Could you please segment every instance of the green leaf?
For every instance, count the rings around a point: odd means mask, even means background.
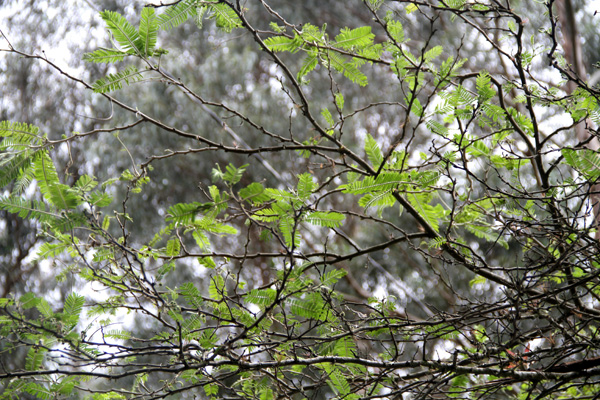
[[[371,176],[366,177],[361,181],[355,181],[345,185],[341,185],[340,187],[345,193],[360,194],[364,194],[379,191],[388,191],[402,186],[408,183],[408,179],[407,174],[395,172],[383,172],[375,178]]]
[[[108,28],[117,42],[125,52],[129,51],[133,51],[137,54],[143,54],[143,42],[139,33],[123,16],[116,12],[106,10],[100,13],[101,17],[105,22]]]
[[[41,300],[32,293],[28,292],[23,295],[19,298],[19,303],[23,309],[29,309],[35,307],[39,304]]]
[[[484,284],[488,282],[487,278],[486,278],[482,276],[478,275],[470,281],[469,282],[469,286],[472,287],[478,284]]]
[[[428,199],[426,195],[412,193],[408,195],[409,201],[413,206],[431,227],[437,232],[439,232],[439,223],[443,220],[447,213],[441,204],[438,204],[434,206],[428,204]]]
[[[583,175],[588,180],[592,182],[597,181],[600,176],[600,154],[593,150],[587,149],[580,150],[566,149],[562,149],[561,152],[567,164],[574,168]]]
[[[337,283],[340,279],[347,275],[347,271],[346,271],[342,269],[334,269],[324,274],[321,278],[321,284],[324,286],[331,287]]]
[[[105,337],[110,338],[121,340],[129,340],[131,337],[131,333],[126,331],[116,330],[109,330],[111,331],[107,331],[104,335]]]
[[[48,351],[44,348],[36,346],[30,348],[26,357],[25,364],[25,369],[29,371],[36,371],[40,369],[44,360],[46,352]]]
[[[201,249],[205,249],[210,247],[210,242],[207,236],[200,230],[195,230],[191,233],[196,243],[200,248]]]
[[[216,268],[216,264],[213,258],[211,257],[199,257],[198,260],[199,263],[205,267],[210,269],[214,269]]]
[[[143,54],[147,56],[151,56],[156,45],[157,39],[158,27],[158,20],[156,16],[154,8],[150,7],[143,7],[141,14],[141,18],[139,30],[140,40],[141,38],[142,48]]]
[[[308,173],[304,173],[299,176],[298,187],[297,186],[298,197],[301,201],[305,201],[309,199],[312,193],[316,186],[313,176]]]
[[[171,238],[167,243],[165,254],[168,256],[175,256],[179,255],[181,247],[181,244],[178,238]]]
[[[330,52],[328,55],[328,59],[332,67],[337,71],[343,74],[347,78],[360,86],[366,86],[368,83],[367,77],[361,72],[355,64],[353,60],[347,60],[343,57],[337,53]]]
[[[309,223],[314,225],[327,227],[330,228],[335,228],[341,226],[344,219],[345,219],[344,215],[336,212],[329,212],[317,211],[309,214],[305,219]]]
[[[311,293],[304,299],[289,299],[291,313],[304,318],[319,320],[324,320],[326,315],[326,306],[321,297],[319,293]]]
[[[269,200],[270,198],[265,192],[263,185],[257,182],[253,182],[245,188],[241,189],[239,192],[240,197],[244,200],[252,202],[254,204],[261,204]]]
[[[309,52],[309,53],[304,59],[302,62],[302,65],[297,75],[297,77],[298,81],[302,81],[302,78],[315,69],[318,63],[318,56],[316,52],[312,53]]]
[[[292,53],[297,52],[302,44],[302,43],[297,37],[291,38],[284,36],[271,36],[273,37],[265,38],[264,42],[268,49],[274,52],[279,52],[286,51]],[[303,76],[310,71],[306,71],[306,72],[298,76]],[[314,62],[316,67],[316,57],[313,57],[315,61]],[[310,70],[314,69],[314,65],[311,69]]]
[[[405,42],[405,39],[403,27],[401,22],[399,21],[393,20],[389,20],[386,26],[387,30],[392,38],[399,44]]]
[[[79,384],[79,382],[76,378],[72,377],[66,377],[61,380],[58,384],[51,385],[51,391],[59,394],[65,396],[70,396],[74,390],[75,386]]]
[[[484,239],[489,242],[493,242],[499,244],[506,249],[510,248],[509,247],[508,242],[490,227],[486,226],[473,224],[467,224],[466,229],[477,237]]]
[[[219,390],[219,386],[216,384],[205,384],[207,385],[203,385],[204,393],[205,391],[206,396],[215,396],[217,395]]]
[[[43,223],[53,223],[53,226],[60,217],[54,210],[49,210],[46,205],[42,202],[19,197],[0,197],[0,208],[9,212],[17,215],[22,218],[34,219]]]
[[[339,92],[335,94],[335,100],[336,104],[340,111],[342,111],[344,107],[344,96],[342,95],[343,94]]]
[[[373,193],[369,193],[365,195],[359,200],[358,204],[366,210],[372,207],[378,207],[378,215],[381,216],[384,209],[393,206],[396,202],[391,190],[386,190],[384,191],[380,191]]]
[[[191,282],[187,282],[180,286],[179,292],[184,299],[191,305],[197,308],[201,307],[204,301],[200,292],[198,288]]]
[[[234,29],[241,27],[242,23],[235,11],[227,4],[217,3],[212,3],[208,5],[212,11],[216,22],[216,26],[224,31],[229,33]]]
[[[334,126],[335,122],[333,119],[331,112],[326,108],[323,108],[321,112],[321,114],[325,119],[327,123],[328,123],[330,127]]]
[[[212,299],[218,301],[222,299],[225,294],[226,296],[225,282],[222,276],[218,275],[214,275],[211,279],[209,286],[209,294]]]
[[[344,49],[350,49],[353,47],[362,47],[367,46],[373,43],[375,36],[371,31],[371,26],[364,26],[352,30],[345,28],[342,29],[340,34],[335,37],[335,42],[332,44],[335,46]]]
[[[349,384],[347,380],[342,373],[337,367],[333,367],[331,370],[327,371],[328,373],[329,383],[332,388],[340,398],[348,399],[348,395],[351,389]]]
[[[162,14],[158,16],[158,27],[161,29],[168,30],[177,27],[186,21],[189,17],[197,14],[197,0],[184,0],[167,8]]]
[[[55,394],[48,388],[42,385],[34,383],[27,383],[24,388],[24,391],[40,399],[45,400],[49,400],[55,398]]]
[[[85,298],[75,293],[71,293],[65,301],[64,310],[65,314],[78,320],[84,304],[85,302]]]
[[[410,3],[408,5],[407,3],[406,10],[405,8],[407,14],[410,14],[418,10],[418,6],[416,4]]]
[[[443,51],[443,47],[441,46],[436,46],[425,52],[425,53],[423,57],[426,62],[430,62],[434,59],[438,57]]]
[[[95,192],[90,195],[88,200],[90,204],[95,206],[96,207],[105,207],[111,204],[113,200],[113,197],[107,193],[101,193]]]
[[[269,289],[255,289],[251,291],[246,295],[245,300],[249,303],[255,304],[264,307],[271,305],[275,300],[277,292],[273,289],[267,288]]]
[[[40,300],[36,305],[37,310],[43,315],[43,316],[48,318],[53,317],[54,314],[50,305],[45,299],[40,299]]]
[[[83,60],[87,62],[98,63],[114,63],[122,61],[128,55],[128,53],[117,49],[101,48],[90,53],[84,53]]]
[[[489,156],[490,152],[490,150],[488,146],[481,140],[478,139],[474,141],[466,148],[467,153],[472,155],[475,157],[485,156]]]
[[[45,199],[58,209],[67,210],[75,207],[82,203],[82,199],[77,196],[68,186],[60,183],[54,164],[49,155],[43,152],[34,163],[35,177],[42,193]]]
[[[168,209],[167,214],[166,221],[174,223],[178,225],[189,225],[193,223],[198,215],[210,211],[215,205],[211,202],[204,203],[196,202],[190,203],[179,203],[172,206]]]
[[[369,134],[367,134],[364,149],[371,163],[375,169],[379,168],[383,161],[383,156],[380,148],[375,139]]]
[[[238,183],[241,179],[245,171],[249,164],[246,164],[239,167],[236,167],[231,163],[227,165],[225,173],[223,173],[222,178],[224,181],[228,182],[232,185]]]
[[[201,230],[212,233],[217,234],[230,234],[234,235],[238,233],[237,229],[229,225],[227,225],[209,216],[205,216],[194,221],[194,227]]]
[[[480,103],[483,103],[495,96],[496,91],[490,83],[491,79],[489,75],[486,71],[481,71],[476,80],[476,85]]]
[[[280,217],[279,222],[279,228],[284,238],[285,243],[287,247],[292,248],[297,247],[300,243],[301,238],[298,226],[296,226],[293,219],[285,217]]]
[[[133,83],[141,81],[143,77],[135,66],[130,66],[121,72],[107,75],[105,78],[98,79],[92,86],[93,91],[97,93],[106,93],[122,89],[124,84],[129,85]]]

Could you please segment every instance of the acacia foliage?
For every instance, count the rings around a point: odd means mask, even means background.
[[[370,11],[373,23],[332,32],[325,26],[291,24],[265,2],[257,3],[270,15],[269,24],[254,22],[253,8],[226,1],[185,0],[166,6],[144,8],[136,25],[114,11],[101,12],[114,47],[98,49],[82,57],[88,63],[115,64],[109,73],[88,84],[51,63],[53,69],[129,114],[129,123],[51,138],[41,128],[22,122],[2,121],[0,181],[5,188],[0,208],[36,223],[46,239],[32,262],[53,262],[58,279],[75,279],[74,291],[58,306],[42,293],[0,299],[2,352],[28,349],[24,369],[2,369],[3,396],[17,398],[25,393],[40,398],[88,397],[93,399],[186,397],[219,398],[432,398],[444,396],[463,398],[556,398],[593,396],[598,390],[598,251],[592,190],[600,175],[600,155],[590,147],[596,139],[599,92],[571,71],[560,54],[552,1],[540,6],[539,27],[509,6],[500,3],[369,1],[354,5]],[[290,119],[288,132],[273,131],[258,115],[247,114],[186,84],[163,67],[163,59],[179,56],[159,47],[160,38],[184,23],[215,24],[231,40],[248,34],[278,72],[272,84],[273,101],[283,105],[280,119]],[[158,127],[165,136],[178,136],[187,145],[156,154],[103,181],[84,173],[69,185],[69,167],[56,165],[53,154],[64,145],[112,132],[134,134],[147,123]],[[236,159],[250,155],[248,162],[217,165],[209,172],[214,183],[198,194],[198,201],[165,205],[163,224],[146,240],[131,235],[130,205],[135,197],[149,196],[153,170],[162,168],[166,159],[205,157],[209,152]],[[353,260],[369,265],[408,263],[415,260],[453,298],[442,309],[425,304],[408,289],[409,302],[390,296],[385,285],[380,296],[363,296],[366,288],[351,277]],[[168,123],[121,99],[119,93],[140,85],[168,85],[184,93],[202,111],[218,121],[222,135],[218,140],[186,122]],[[484,58],[463,59],[460,49],[437,46],[438,23],[462,24],[473,44],[488,50]],[[352,132],[352,120],[377,116],[377,108],[396,109],[404,122],[386,132]],[[369,79],[383,77],[396,88],[392,97],[365,104],[343,93],[351,84],[369,90]],[[430,25],[429,36],[412,39],[402,23],[409,18]],[[288,171],[274,167],[269,155],[281,154],[295,163]],[[379,254],[403,246],[409,254],[408,260],[381,258]],[[329,86],[328,99],[312,99],[311,84]],[[8,53],[49,63],[45,57],[25,53],[8,43]],[[581,143],[571,133],[581,123],[590,137]],[[569,95],[560,89],[568,79],[578,87]],[[178,185],[195,187],[194,177],[182,176]],[[469,286],[455,282],[468,271]],[[243,125],[247,138],[236,134],[236,126]],[[258,136],[269,143],[255,146]],[[416,316],[407,303],[421,309]],[[484,60],[487,68],[473,68]]]

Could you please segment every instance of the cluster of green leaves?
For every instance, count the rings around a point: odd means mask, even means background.
[[[98,213],[113,203],[109,190],[120,179],[139,192],[148,178],[128,171],[100,185],[92,176],[84,175],[70,186],[62,181],[52,159],[49,140],[34,125],[0,122],[0,184],[9,189],[0,200],[0,208],[40,224],[48,240],[37,251],[36,262],[62,257],[69,260],[67,268],[86,281],[101,284],[108,296],[89,305],[88,316],[101,332],[102,342],[91,340],[80,326],[85,297],[70,293],[61,312],[54,312],[48,301],[29,293],[16,299],[0,299],[4,313],[0,318],[1,335],[29,347],[25,367],[30,372],[49,370],[64,348],[90,365],[114,368],[98,352],[103,345],[124,353],[114,359],[128,366],[138,366],[134,345],[119,347],[119,342],[152,343],[154,349],[171,351],[163,365],[177,365],[175,381],[202,388],[210,399],[220,398],[220,376],[236,377],[230,387],[242,398],[274,398],[277,379],[301,380],[305,367],[299,362],[316,356],[357,357],[356,336],[343,315],[351,309],[339,307],[342,296],[333,289],[346,271],[330,267],[322,258],[303,255],[313,231],[339,229],[351,213],[318,208],[330,182],[323,184],[310,173],[299,174],[289,187],[268,187],[257,181],[241,185],[248,165],[216,167],[212,172],[214,184],[208,188],[209,201],[177,203],[167,207],[164,226],[145,244],[129,245],[123,221],[130,220],[124,212],[105,218]],[[509,242],[502,220],[526,221],[558,196],[552,190],[542,199],[532,196],[523,205],[493,187],[495,195],[475,193],[472,181],[481,178],[479,172],[493,171],[518,191],[528,193],[521,179],[533,165],[529,158],[506,157],[504,150],[513,131],[525,142],[535,135],[535,122],[512,106],[500,105],[500,96],[516,87],[499,84],[485,71],[449,84],[465,61],[449,57],[439,62],[443,47],[424,48],[420,56],[410,53],[402,24],[388,13],[384,25],[389,40],[376,45],[371,27],[345,28],[330,41],[325,25],[321,29],[308,23],[291,34],[273,24],[274,34],[263,41],[269,52],[306,53],[296,79],[307,85],[306,76],[320,64],[362,87],[369,84],[364,69],[371,62],[386,64],[407,89],[402,104],[436,136],[436,151],[417,157],[392,147],[385,153],[375,137],[367,133],[363,148],[362,169],[352,164],[339,175],[343,182],[332,191],[359,196],[358,203],[364,210],[374,209],[381,220],[386,209],[396,206],[425,225],[430,248],[452,250],[460,246],[465,255],[477,251],[465,245],[473,237],[508,248]],[[225,33],[244,25],[236,10],[219,1],[183,0],[156,15],[153,7],[143,8],[138,29],[118,13],[107,11],[100,14],[118,47],[99,49],[83,57],[88,62],[115,63],[130,58],[147,63],[145,72],[131,66],[98,80],[92,89],[104,94],[143,79],[143,74],[157,69],[151,60],[167,52],[156,47],[159,29],[172,29],[192,17],[200,27],[204,17],[211,17]],[[283,256],[270,260],[275,278],[264,286],[250,287],[227,267],[228,252],[215,255],[214,242],[240,233],[232,221],[236,218],[260,231],[260,236]],[[354,384],[356,376],[368,376],[372,371],[356,363],[319,362],[310,366],[310,375],[327,383],[335,398],[358,399]],[[4,388],[7,396],[25,392],[42,399],[71,395],[84,378],[75,374],[49,374],[38,379],[12,381]],[[562,149],[555,165],[580,175],[586,185],[595,183],[600,177],[600,156],[590,149]],[[166,329],[149,338],[137,338],[127,330],[107,330],[116,314],[125,309],[150,317]],[[363,338],[397,338],[387,327],[396,323],[393,303],[374,298],[368,306],[375,316],[365,328]],[[199,288],[195,282],[178,282],[157,290],[188,256],[195,256],[208,277],[206,287]],[[555,103],[577,119],[599,116],[597,101],[588,93],[579,93],[577,105],[557,98]],[[421,329],[419,335],[444,340],[458,340],[460,330],[444,321]],[[257,369],[246,368],[245,354],[268,354],[270,359],[289,363],[271,368],[257,378]],[[420,89],[432,84],[432,95],[440,100],[434,111],[421,105]],[[321,113],[329,128],[324,136],[333,136],[334,127],[341,125],[326,107]],[[459,393],[468,384],[460,373],[452,379],[450,394]],[[473,338],[479,345],[491,339],[484,327],[474,329]],[[122,237],[112,237],[110,223],[115,218],[121,223]],[[552,242],[544,248],[558,260],[562,255],[558,244]],[[341,113],[344,108],[344,95],[335,92],[333,106]],[[384,378],[367,381],[371,393],[379,393]],[[133,386],[136,390],[145,382],[146,372],[138,372]],[[119,393],[94,394],[94,398],[121,398]],[[588,273],[581,267],[571,275],[579,278]],[[375,358],[390,360],[390,353],[374,354]],[[467,3],[459,1],[450,5],[461,10]],[[567,276],[552,275],[561,284]],[[478,275],[472,285],[486,282]],[[302,156],[311,157],[310,150],[302,150]],[[319,137],[304,144],[318,144]],[[25,189],[36,188],[34,197]],[[417,11],[414,4],[407,12]]]
[[[344,215],[337,212],[315,210],[310,203],[310,199],[317,186],[313,177],[307,173],[299,175],[296,190],[290,190],[263,188],[261,184],[254,183],[240,191],[241,198],[260,208],[252,214],[252,219],[261,223],[269,223],[265,225],[266,232],[280,232],[283,244],[292,251],[300,245],[301,237],[299,223],[304,222],[317,226],[332,228],[340,227],[344,219]]]
[[[146,7],[142,9],[140,22],[138,30],[120,14],[116,12],[107,10],[100,13],[101,16],[118,47],[112,48],[101,48],[83,56],[84,61],[95,63],[115,63],[123,61],[127,57],[140,58],[146,62],[148,67],[141,71],[134,65],[127,66],[123,71],[108,74],[106,77],[98,79],[91,87],[96,93],[106,93],[119,90],[126,86],[143,80],[143,74],[154,70],[158,67],[150,62],[152,57],[160,57],[168,53],[166,49],[156,48],[159,30],[166,30],[171,29],[181,24],[190,18],[194,18],[198,26],[202,28],[202,22],[205,17],[214,19],[218,27],[227,33],[243,24],[232,8],[225,4],[215,1],[185,0],[166,8],[162,14],[157,15],[153,7]]]
[[[4,182],[4,187],[12,186],[12,192],[8,195],[0,198],[0,207],[23,218],[34,219],[48,226],[52,230],[59,232],[65,232],[79,225],[85,225],[87,219],[83,212],[84,208],[104,207],[112,202],[112,198],[106,191],[104,185],[98,189],[98,183],[88,175],[81,176],[72,187],[61,183],[46,142],[46,136],[40,133],[37,127],[24,124],[2,121],[0,125],[0,135],[3,139],[2,144],[2,178]],[[29,187],[35,178],[43,201],[33,198],[25,193],[25,189]]]
[[[59,312],[54,312],[47,300],[28,293],[17,299],[1,299],[0,304],[4,309],[11,308],[11,315],[0,317],[0,337],[7,337],[15,335],[18,340],[35,344],[29,348],[25,362],[25,371],[36,372],[43,368],[46,354],[62,344],[72,349],[77,348],[80,344],[80,334],[77,328],[86,298],[75,293],[71,293],[65,300],[63,310]],[[44,399],[49,399],[56,396],[67,397],[72,395],[75,388],[85,378],[76,376],[67,376],[63,375],[51,380],[28,381],[24,380],[12,380],[4,389],[4,398],[9,398],[20,393],[27,393],[37,398]],[[27,315],[32,313],[38,316],[33,318]],[[4,345],[13,346],[9,342]]]
[[[270,51],[295,53],[301,50],[307,53],[297,74],[297,79],[306,83],[305,76],[315,69],[319,62],[326,67],[330,67],[353,82],[363,86],[368,84],[367,76],[359,69],[368,61],[378,59],[382,52],[382,46],[374,43],[374,35],[368,26],[352,29],[343,29],[331,42],[328,38],[325,25],[320,29],[312,24],[304,24],[301,31],[296,31],[293,36],[283,34],[265,39],[264,43]],[[350,52],[355,56],[349,57],[344,54]]]

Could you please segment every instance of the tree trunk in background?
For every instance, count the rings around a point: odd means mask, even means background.
[[[570,65],[571,70],[585,81],[587,78],[587,74],[584,62],[581,43],[576,21],[575,11],[572,0],[559,0],[556,2],[557,8],[557,12],[561,28],[563,50],[564,48],[565,58]],[[586,147],[593,150],[599,150],[600,144],[597,137],[591,138],[590,128],[586,129],[592,123],[589,119],[575,126],[576,138],[581,142],[587,142]],[[600,185],[596,184],[591,186],[590,191],[590,200],[592,201],[594,218],[594,227],[599,230],[596,233],[596,239],[600,239]],[[567,82],[566,89],[567,93],[571,95],[577,86],[576,82],[572,81]]]

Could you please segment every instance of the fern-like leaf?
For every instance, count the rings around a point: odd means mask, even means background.
[[[315,69],[318,63],[318,56],[315,51],[315,54],[309,53],[304,60],[303,59],[302,65],[297,75],[297,79],[301,82],[302,78]]]
[[[275,301],[276,295],[276,290],[268,288],[269,289],[255,289],[251,291],[246,295],[245,300],[250,303],[265,307],[271,305]]]
[[[289,301],[290,305],[290,309],[292,313],[298,316],[310,319],[321,320],[325,320],[326,312],[327,308],[319,293],[312,293],[305,299],[292,299]]]
[[[68,250],[71,249],[71,243],[64,241],[56,243],[43,243],[38,250],[36,254],[35,261],[40,261],[42,260],[56,257]]]
[[[184,0],[166,9],[158,18],[158,24],[159,28],[167,30],[177,27],[183,23],[191,16],[196,15],[197,11],[197,0]]]
[[[302,43],[297,37],[291,38],[284,36],[274,36],[263,40],[268,49],[274,52],[279,52],[286,51],[292,53],[296,52],[301,48]],[[316,56],[315,61],[316,63]]]
[[[360,86],[366,86],[368,82],[366,75],[363,74],[351,60],[346,60],[338,54],[332,53],[330,52],[328,55],[331,65],[335,70],[343,74],[347,78]]]
[[[45,203],[33,200],[29,200],[21,197],[0,197],[0,208],[9,212],[17,215],[22,218],[34,219],[43,223],[48,223],[56,221],[60,216],[52,210],[48,210]]]
[[[31,382],[25,384],[23,391],[37,398],[43,400],[51,400],[55,395],[54,391],[49,388],[39,384]]]
[[[158,21],[153,7],[146,7],[142,9],[141,18],[139,30],[139,34],[141,39],[142,47],[143,54],[147,56],[151,56],[156,45],[157,40],[158,26]]]
[[[347,275],[347,271],[346,271],[342,269],[334,269],[324,274],[321,279],[321,284],[324,286],[331,287],[336,283],[342,278]]]
[[[344,215],[336,212],[329,212],[317,211],[308,215],[305,219],[309,223],[317,226],[321,226],[331,228],[335,228],[341,226],[344,219],[345,219]]]
[[[207,203],[193,202],[191,203],[179,203],[172,206],[168,209],[168,215],[166,219],[169,222],[173,222],[180,225],[190,225],[194,220],[199,213],[205,212],[211,209],[214,205],[214,203]]]
[[[217,27],[228,33],[237,28],[241,27],[242,25],[241,21],[235,11],[230,7],[226,4],[215,4],[210,5]]]
[[[113,91],[122,89],[123,85],[124,84],[128,85],[140,81],[143,77],[135,66],[130,66],[123,71],[119,73],[114,74],[110,74],[105,77],[98,80],[92,85],[92,89],[97,93],[107,93]]]
[[[42,347],[35,346],[30,348],[26,357],[25,364],[25,369],[29,371],[36,371],[41,367],[45,357],[47,350]]]
[[[372,207],[378,207],[378,213],[380,216],[384,208],[393,206],[397,200],[393,196],[391,190],[386,190],[384,191],[380,191],[373,193],[369,193],[362,197],[359,201],[359,205],[363,207],[366,210]]]
[[[225,282],[222,276],[218,275],[213,276],[209,285],[209,294],[212,299],[217,301],[221,300],[226,293]]]
[[[600,156],[596,151],[588,149],[580,150],[579,151],[571,149],[563,149],[561,152],[567,164],[574,168],[584,175],[587,180],[594,182],[600,177]]]
[[[208,216],[207,216],[194,220],[194,227],[205,231],[210,233],[217,234],[221,235],[230,234],[234,235],[238,233],[237,229],[229,225],[222,223],[217,220]]]
[[[481,71],[476,80],[476,85],[480,103],[482,103],[492,98],[496,93],[496,92],[490,84],[491,80],[490,75],[485,71]]]
[[[46,138],[46,135],[40,133],[38,127],[30,124],[7,121],[0,121],[0,137],[2,137],[2,141],[0,143],[0,151],[4,151],[10,148],[18,150],[27,148],[32,145],[41,145]]]
[[[383,156],[379,147],[379,146],[373,137],[369,134],[368,134],[365,141],[365,151],[370,161],[374,168],[379,168],[383,160]]]
[[[437,232],[439,232],[439,224],[447,214],[442,205],[440,204],[433,206],[427,203],[427,196],[419,194],[410,194],[408,197],[410,202],[423,218],[431,227],[431,228]]]
[[[365,178],[361,181],[355,181],[348,184],[339,187],[346,193],[359,194],[364,194],[373,192],[390,190],[407,183],[407,178],[406,174],[395,172],[386,172],[380,174],[375,178],[371,176]]]
[[[308,174],[309,173],[304,173],[299,176],[299,180],[297,188],[298,198],[302,201],[308,200],[314,190],[316,185],[313,179],[312,175]]]
[[[286,246],[290,248],[296,247],[299,245],[301,237],[298,228],[295,224],[293,219],[289,218],[282,217],[279,221],[279,228],[283,236]]]
[[[180,286],[179,292],[188,303],[189,304],[195,307],[200,308],[204,301],[200,292],[191,282],[187,282]]]
[[[105,22],[108,28],[117,42],[125,52],[133,50],[137,54],[143,54],[143,43],[139,33],[123,16],[116,12],[106,10],[100,13],[101,17]]]
[[[394,20],[390,20],[386,26],[387,30],[396,43],[400,44],[406,41],[403,28],[401,22]]]
[[[490,227],[486,226],[471,224],[467,224],[466,229],[477,237],[484,239],[489,242],[494,242],[499,244],[506,249],[510,248],[507,241],[503,238]]]
[[[241,189],[239,192],[240,197],[244,200],[249,201],[255,204],[261,204],[269,200],[271,198],[265,194],[265,189],[262,184],[257,182],[253,182],[245,188]]]
[[[68,320],[72,327],[76,325],[79,319],[83,306],[85,302],[85,298],[75,293],[71,293],[65,301],[64,309],[63,311]]]
[[[17,154],[12,157],[8,157],[0,162],[0,187],[4,187],[14,181],[13,194],[21,194],[29,185],[34,177],[33,163],[38,155],[39,151],[24,151]]]
[[[66,185],[60,183],[54,164],[47,153],[42,153],[40,157],[34,162],[35,176],[41,191],[45,199],[58,209],[65,210],[74,208],[81,203],[81,199]]]
[[[425,53],[423,57],[426,62],[430,62],[441,54],[443,50],[443,46],[436,46],[425,52]]]
[[[375,36],[371,31],[371,26],[364,26],[352,30],[345,28],[342,29],[340,34],[335,37],[335,41],[334,46],[344,49],[349,49],[353,47],[364,47],[369,45],[373,43]]]
[[[101,48],[93,52],[84,54],[83,60],[87,62],[98,63],[114,63],[122,61],[129,53],[117,49]]]

